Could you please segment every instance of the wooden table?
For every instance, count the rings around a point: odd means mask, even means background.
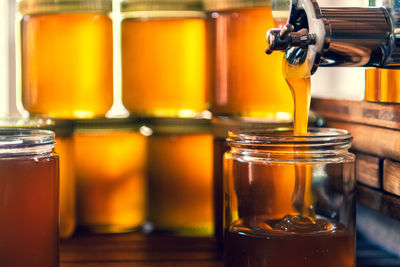
[[[222,254],[218,252],[216,242],[210,238],[191,238],[173,237],[153,235],[146,235],[142,233],[130,233],[132,234],[110,235],[86,235],[80,234],[72,238],[61,243],[60,256],[61,267],[94,266],[102,266],[123,267],[125,266],[156,267],[223,267]],[[400,259],[380,249],[362,238],[358,238],[357,243],[357,267],[400,266]]]
[[[132,234],[108,235],[77,235],[70,239],[61,242],[60,255],[60,266],[65,267],[69,266],[73,267],[80,266],[120,266],[167,267],[171,266],[178,267],[188,266],[195,267],[223,267],[222,255],[218,252],[216,242],[210,238],[196,238],[174,237],[151,235],[147,235],[140,233],[130,233]]]

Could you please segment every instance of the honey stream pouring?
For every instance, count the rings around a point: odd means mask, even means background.
[[[383,1],[384,7],[372,7],[368,8],[356,7],[348,7],[328,8],[320,7],[315,0],[276,0],[272,2],[274,19],[278,22],[286,21],[286,26],[270,29],[267,33],[267,44],[266,53],[270,54],[274,51],[285,51],[285,56],[283,60],[283,73],[292,93],[295,108],[294,117],[294,135],[299,137],[307,135],[308,116],[310,103],[310,75],[314,73],[319,66],[355,66],[393,68],[400,66],[400,28],[396,28],[400,25],[400,1]],[[296,166],[296,181],[293,193],[293,206],[298,213],[294,219],[303,221],[306,217],[312,224],[316,221],[311,203],[313,198],[311,190],[312,170],[302,163]],[[296,223],[289,224],[289,228],[293,226],[297,228]],[[292,222],[294,218],[289,218]]]

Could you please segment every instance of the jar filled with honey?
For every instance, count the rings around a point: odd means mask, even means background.
[[[64,239],[69,237],[74,233],[76,222],[75,199],[75,178],[73,156],[73,120],[57,120],[41,117],[36,117],[28,119],[15,117],[12,118],[0,119],[0,127],[11,129],[17,127],[27,129],[37,129],[50,130],[55,132],[55,146],[54,150],[59,156],[59,206],[60,226],[59,224],[60,238]]]
[[[148,185],[148,220],[156,232],[178,235],[193,236],[212,236],[213,230],[212,161],[213,138],[210,127],[210,120],[198,119],[156,119],[148,122],[147,126],[151,129],[152,133],[148,140],[148,169],[147,173]]]
[[[212,118],[213,146],[213,181],[214,215],[214,234],[218,242],[219,247],[222,248],[223,230],[223,198],[224,194],[223,187],[223,159],[224,153],[230,150],[230,148],[226,140],[229,131],[236,129],[264,129],[268,128],[271,129],[281,127],[289,127],[291,123],[283,123],[275,122],[277,123],[266,122],[264,123],[257,120],[251,120],[243,118],[217,117]],[[312,118],[312,124],[314,121]]]
[[[209,62],[206,35],[206,23],[201,0],[149,0],[145,1],[137,0],[123,0],[120,5],[123,18],[121,26],[122,74],[123,103],[132,115],[139,116],[162,117],[200,117],[208,115],[208,94],[210,79],[208,74],[210,70],[207,66]]]
[[[0,266],[58,266],[58,241],[59,237],[58,188],[59,184],[58,177],[58,156],[54,151],[54,133],[50,131],[18,128],[0,128],[0,233]]]
[[[231,131],[227,140],[232,149],[224,155],[224,190],[225,194],[224,205],[224,246],[226,258],[226,266],[300,266],[332,266],[355,267],[355,188],[354,155],[348,152],[352,138],[348,132],[342,130],[323,128],[309,128],[308,134],[303,136],[293,135],[293,129],[280,128],[275,130],[261,129]]]
[[[112,0],[21,0],[18,2],[19,18],[20,65],[21,100],[23,108],[31,114],[42,114],[54,118],[82,118],[103,117],[111,107],[113,102],[113,44],[112,21],[109,15],[112,9]]]
[[[209,29],[209,34],[212,39],[212,49],[215,60],[214,66],[216,75],[212,93],[211,110],[214,115],[253,117],[267,119],[274,121],[291,121],[293,112],[293,104],[289,90],[282,73],[282,53],[275,53],[270,56],[264,55],[265,45],[264,36],[267,29],[278,26],[279,22],[272,19],[271,1],[247,0],[205,0]]]
[[[145,177],[147,138],[140,131],[139,125],[131,119],[101,119],[96,120],[84,120],[76,121],[74,136],[76,186],[77,202],[77,214],[78,226],[81,230],[100,233],[119,233],[132,231],[140,227],[144,221],[146,214],[145,210],[146,190]]]

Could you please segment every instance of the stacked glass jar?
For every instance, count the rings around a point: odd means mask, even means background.
[[[212,235],[212,140],[210,126],[209,100],[210,76],[206,22],[202,2],[197,0],[177,1],[148,1],[126,0],[120,2],[121,13],[111,18],[112,0],[21,0],[19,4],[20,24],[20,56],[21,66],[20,106],[32,116],[50,118],[56,126],[57,138],[61,138],[62,126],[67,121],[73,124],[67,144],[59,141],[55,150],[60,151],[61,167],[61,193],[72,188],[74,196],[60,203],[61,213],[77,206],[72,216],[61,216],[61,237],[70,237],[76,224],[80,230],[101,233],[121,233],[137,229],[147,220],[151,230],[186,235]],[[113,92],[120,90],[113,87],[113,60],[121,45],[122,99],[130,114],[128,119],[106,118],[107,112],[118,99],[113,99]],[[196,170],[198,154],[202,155],[204,165],[201,172]],[[113,31],[113,24],[121,29],[120,41]]]
[[[92,0],[88,1],[78,0],[20,0],[18,4],[18,47],[20,83],[18,95],[21,111],[35,118],[32,126],[53,130],[56,134],[56,144],[55,151],[60,154],[60,238],[68,238],[74,233],[76,225],[76,206],[74,148],[74,119],[104,117],[107,111],[111,108],[113,101],[113,44],[112,21],[109,15],[112,10],[112,0]]]
[[[122,0],[121,5],[122,20],[121,27],[122,93],[123,103],[132,116],[146,118],[143,122],[152,133],[148,138],[148,169],[147,173],[148,219],[146,230],[181,235],[211,235],[213,230],[212,219],[212,140],[210,114],[208,110],[210,101],[211,75],[209,45],[207,31],[206,18],[201,0],[168,1],[154,0],[145,1],[135,0]]]

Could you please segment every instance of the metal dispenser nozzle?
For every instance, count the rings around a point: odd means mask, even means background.
[[[316,70],[318,66],[365,66],[391,68],[400,68],[400,27],[398,32],[395,26],[400,23],[400,16],[385,7],[373,8],[363,8],[359,7],[349,8],[320,8],[316,0],[292,0],[290,4],[290,13],[286,27],[271,29],[267,33],[268,46],[266,52],[270,53],[275,50],[285,50],[291,47],[299,47],[308,50],[308,56],[312,62],[312,73]]]

